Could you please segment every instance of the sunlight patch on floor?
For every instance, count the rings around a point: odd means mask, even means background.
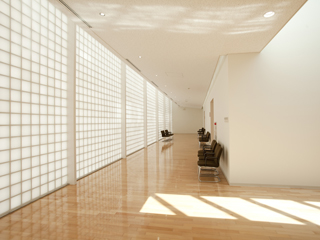
[[[315,206],[320,207],[320,202],[306,201],[304,202]]]
[[[147,200],[143,206],[140,211],[142,213],[162,214],[167,215],[177,215],[174,213],[169,209],[152,197],[150,196]]]
[[[320,225],[320,210],[291,200],[266,199],[260,199],[252,198],[252,200],[253,200],[260,203],[287,213],[294,216],[308,221],[317,225]]]
[[[245,200],[240,198],[230,197],[219,197],[201,196],[205,199],[230,211],[231,211],[249,220],[254,221],[260,221],[277,223],[296,224],[303,225],[303,223],[297,221],[291,218],[278,213],[263,207],[257,205]]]
[[[169,215],[185,215],[189,217],[195,217],[237,220],[240,217],[253,221],[301,225],[305,225],[305,220],[317,225],[320,225],[320,210],[316,208],[320,206],[320,202],[309,201],[305,201],[306,205],[292,200],[267,199],[251,198],[247,200],[237,197],[227,197],[205,196],[194,197],[190,195],[164,194],[156,193],[155,196],[150,196],[141,208],[140,212],[145,213]],[[309,205],[314,205],[315,207],[313,207]],[[299,218],[297,220],[293,218]]]
[[[156,197],[157,196],[168,203],[176,209],[186,215],[190,217],[216,218],[225,219],[236,219],[236,218],[200,200],[192,196],[188,195],[163,194],[156,194]]]

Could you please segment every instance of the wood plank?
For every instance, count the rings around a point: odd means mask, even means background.
[[[228,240],[240,239],[256,240],[320,239],[320,226],[307,220],[271,207],[256,203],[250,198],[288,200],[309,206],[305,201],[320,202],[320,191],[308,189],[259,187],[229,186],[220,170],[221,183],[200,183],[197,179],[197,152],[199,148],[196,134],[176,134],[171,146],[166,147],[167,143],[159,142],[139,151],[80,180],[74,186],[67,186],[0,219],[0,239],[37,239],[41,240],[60,239],[100,240],[105,239],[120,240],[127,239],[134,240],[139,239],[162,240],[166,239],[203,240],[223,239]],[[246,201],[268,210],[272,213],[283,215],[284,219],[294,220],[296,224],[285,222],[271,222],[272,218],[264,216],[248,208],[241,212],[234,211],[226,205],[220,206],[218,202],[210,201],[203,197],[218,197],[225,200],[232,198]],[[207,214],[209,208],[211,213],[216,209],[219,215]],[[140,212],[144,205],[148,212]],[[166,209],[165,213],[159,212],[159,209]],[[170,201],[162,196],[170,197]],[[221,217],[221,213],[225,213],[225,217]],[[149,202],[154,205],[146,206]],[[151,197],[153,201],[146,201]]]

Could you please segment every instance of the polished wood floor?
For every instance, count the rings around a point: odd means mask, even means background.
[[[237,239],[255,240],[320,239],[320,191],[307,189],[242,187],[229,186],[221,173],[221,183],[198,183],[197,176],[196,155],[199,148],[196,135],[176,135],[172,142],[162,142],[154,144],[78,181],[76,185],[68,186],[49,195],[15,212],[0,219],[0,239],[84,239],[97,240],[108,239],[112,240],[125,239],[152,239],[156,240],[179,239],[193,240],[220,239],[232,240]]]

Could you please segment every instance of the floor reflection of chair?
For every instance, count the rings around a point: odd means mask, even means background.
[[[161,152],[162,151],[163,151],[169,148],[173,145],[173,142],[169,142],[165,144],[162,146]]]

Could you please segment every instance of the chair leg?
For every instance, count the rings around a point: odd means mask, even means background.
[[[219,171],[215,168],[204,168],[203,170],[201,166],[198,166],[198,178],[199,182],[219,182],[221,181],[219,176],[217,175],[219,175]],[[215,181],[205,181],[201,180],[201,177],[212,177],[218,179]],[[210,174],[201,174],[201,170],[206,171],[211,171],[216,173]]]

